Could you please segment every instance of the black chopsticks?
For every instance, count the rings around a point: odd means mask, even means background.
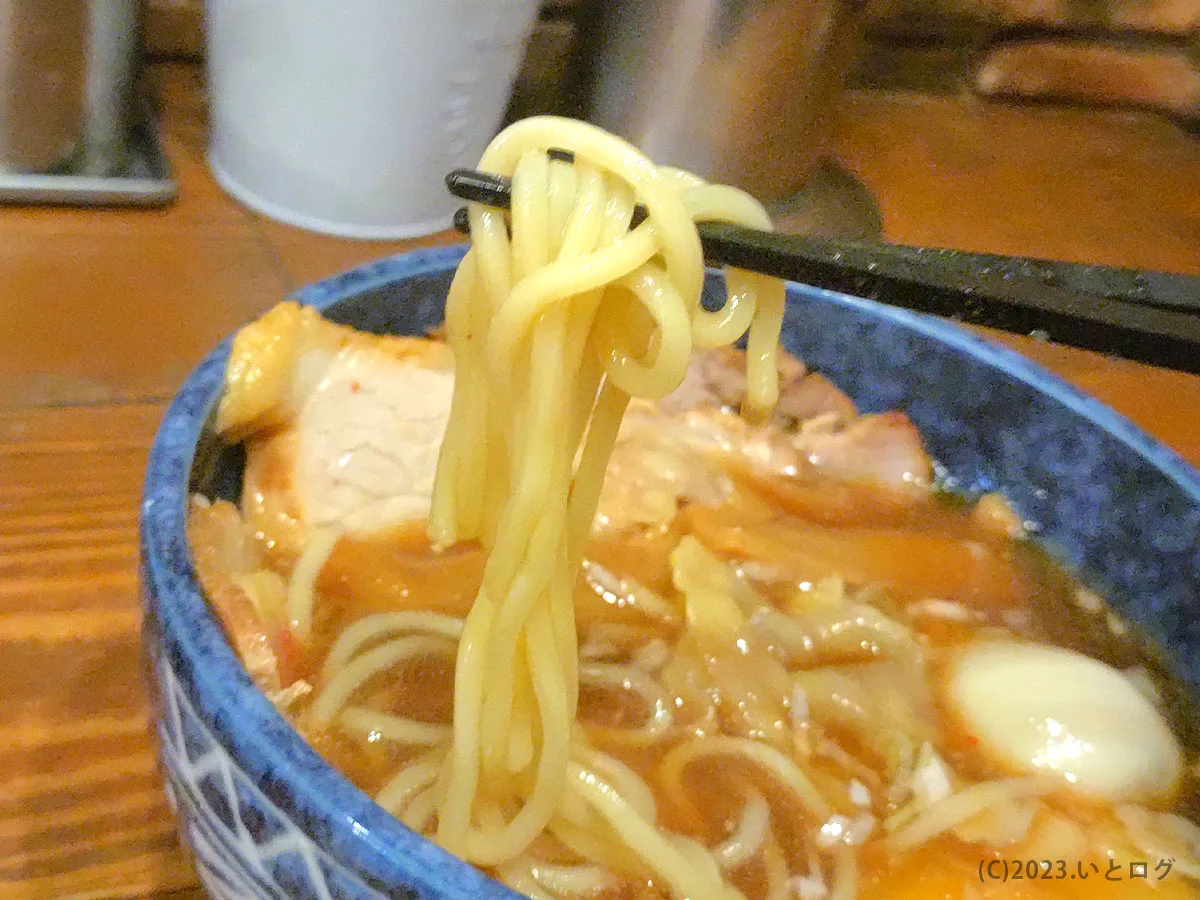
[[[1014,333],[1040,335],[1058,343],[1188,372],[1200,373],[1200,277],[1016,257],[968,253],[960,251],[837,241],[767,232],[719,222],[702,222],[698,226],[706,263],[754,271],[811,286],[862,297],[893,306]],[[512,187],[506,178],[462,168],[445,177],[450,192],[461,199],[500,208],[510,207]],[[466,233],[469,229],[464,209],[455,216],[455,227]],[[645,210],[635,211],[634,226],[644,219]]]

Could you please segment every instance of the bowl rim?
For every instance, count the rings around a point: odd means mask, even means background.
[[[288,787],[270,799],[324,854],[381,894],[412,895],[399,885],[412,885],[421,894],[451,898],[520,898],[519,894],[406,828],[314,751],[249,678],[203,594],[195,574],[185,528],[191,469],[199,437],[216,403],[233,337],[227,336],[202,359],[169,403],[150,450],[143,491],[139,532],[140,566],[146,612],[158,623],[156,635],[174,664],[188,671],[178,679],[193,703],[201,697],[213,714],[205,723],[243,770],[247,753]],[[827,290],[788,283],[789,302],[804,299],[851,308],[947,346],[1028,385],[1091,422],[1149,462],[1200,506],[1200,473],[1171,448],[1153,438],[1122,415],[1017,352],[979,336],[950,321]],[[360,293],[409,278],[451,271],[466,253],[466,243],[405,252],[378,260],[303,287],[288,298],[321,311]],[[315,818],[340,829],[338,840],[329,842],[311,822]],[[354,839],[341,840],[341,830]]]

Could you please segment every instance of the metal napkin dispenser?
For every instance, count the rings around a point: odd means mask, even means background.
[[[174,187],[146,117],[139,88],[141,0],[0,0],[0,200],[75,204],[160,202],[173,196]]]

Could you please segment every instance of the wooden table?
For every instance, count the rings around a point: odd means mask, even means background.
[[[163,211],[2,210],[0,219],[0,900],[44,898],[189,898],[202,896],[173,830],[157,777],[140,679],[135,561],[137,503],[146,452],[168,397],[191,366],[219,337],[305,283],[417,243],[357,243],[315,236],[260,219],[225,197],[205,172],[202,85],[198,70],[169,67],[156,72],[165,105],[166,146],[180,181],[180,200]],[[1159,121],[1129,114],[1010,108],[958,100],[856,95],[847,104],[838,135],[841,155],[874,192],[883,209],[889,240],[1200,273],[1200,142]],[[1117,408],[1200,466],[1200,379],[1008,336],[1001,338]],[[457,240],[447,233],[423,243]]]

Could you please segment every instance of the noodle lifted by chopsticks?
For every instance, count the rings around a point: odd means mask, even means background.
[[[574,726],[580,676],[572,592],[608,462],[629,399],[661,399],[682,383],[693,348],[732,345],[748,332],[748,409],[759,415],[772,409],[778,394],[776,355],[784,301],[783,283],[746,272],[729,271],[727,304],[715,313],[702,309],[703,258],[695,221],[722,220],[769,230],[771,223],[759,203],[734,188],[709,185],[686,173],[656,166],[632,146],[590,125],[544,116],[519,122],[501,133],[485,151],[479,168],[512,178],[511,214],[472,203],[469,210],[473,246],[458,268],[447,302],[446,327],[456,363],[455,392],[437,473],[430,522],[430,537],[440,546],[478,539],[489,553],[482,584],[465,624],[456,662],[452,743],[436,785],[437,841],[475,865],[502,866],[520,856],[568,804],[608,827],[681,896],[730,896],[716,865],[698,865],[693,850],[661,834],[600,774],[590,769]],[[573,152],[574,164],[548,158],[550,147]],[[649,212],[644,222],[628,230],[637,202]]]

